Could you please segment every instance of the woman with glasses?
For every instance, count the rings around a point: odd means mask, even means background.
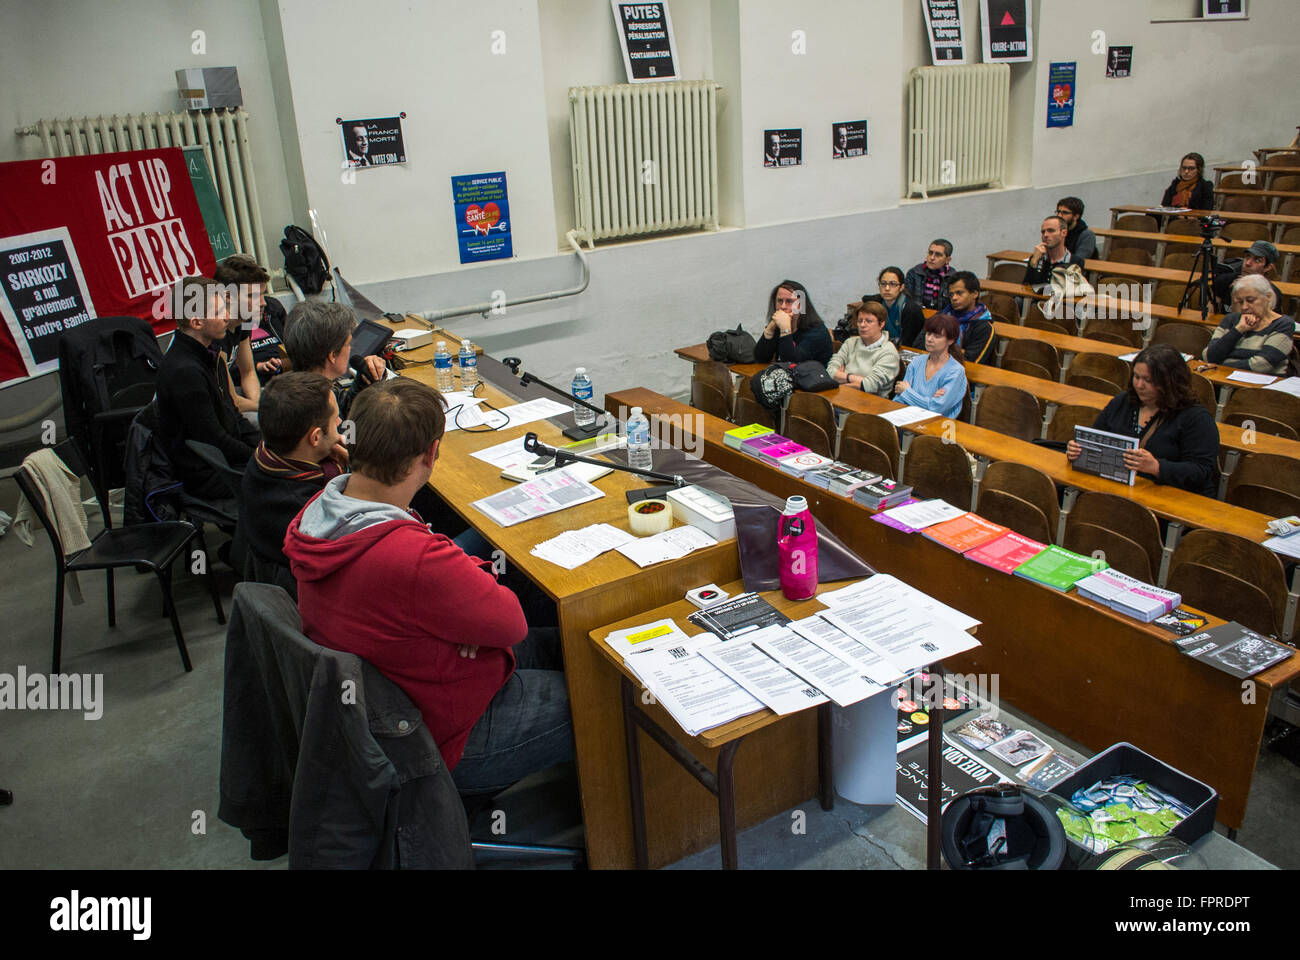
[[[1277,299],[1275,290],[1265,277],[1257,274],[1241,276],[1233,285],[1231,299],[1232,311],[1224,317],[1201,356],[1212,363],[1249,370],[1255,373],[1277,375],[1285,374],[1292,349],[1295,324],[1293,319],[1276,311]]]
[[[774,288],[769,297],[764,329],[755,346],[755,357],[758,362],[768,363],[775,359],[786,362],[798,362],[812,359],[824,365],[830,361],[833,351],[831,334],[817,312],[806,289],[797,281],[783,280]]]
[[[1167,207],[1182,207],[1197,210],[1214,210],[1214,188],[1212,182],[1203,177],[1205,162],[1203,156],[1194,152],[1186,154],[1182,159],[1178,173],[1164,193],[1161,205]]]
[[[910,300],[904,291],[904,272],[896,266],[887,266],[878,275],[879,294],[863,296],[863,302],[879,302],[885,307],[887,314],[885,329],[894,344],[924,348],[924,315],[920,305]]]

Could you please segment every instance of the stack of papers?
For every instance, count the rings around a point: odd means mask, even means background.
[[[1244,370],[1237,370],[1227,376],[1226,380],[1259,385],[1270,385],[1277,381],[1278,377],[1272,375],[1260,374]]]
[[[1115,570],[1107,569],[1077,581],[1075,587],[1081,596],[1093,600],[1127,616],[1148,623],[1174,610],[1181,602],[1181,595],[1144,582]]]
[[[1027,578],[1062,591],[1067,591],[1078,581],[1094,573],[1107,569],[1108,565],[1104,560],[1083,556],[1055,545],[1049,545],[1041,552],[1015,569],[1014,575]]]
[[[573,569],[588,562],[606,551],[616,548],[636,539],[631,533],[604,523],[599,523],[577,530],[568,531],[536,545],[529,553],[569,570]]]
[[[1000,538],[1011,532],[1008,528],[991,522],[973,513],[967,513],[956,518],[931,525],[923,531],[923,536],[950,549],[963,554]]]
[[[873,519],[909,533],[914,533],[933,525],[964,516],[968,512],[961,508],[951,505],[940,499],[932,499],[917,502],[903,506],[894,507],[874,516]]]
[[[1300,396],[1300,377],[1288,377],[1266,386],[1265,389],[1274,390],[1288,393],[1294,396]]]
[[[535,479],[507,490],[473,502],[473,506],[502,526],[509,526],[605,496],[603,492],[584,481],[571,476],[565,468],[538,475]]]
[[[1014,532],[1009,532],[1003,536],[965,553],[964,557],[1008,574],[1013,574],[1016,568],[1046,549],[1046,545]]]
[[[719,541],[696,527],[687,525],[673,528],[649,537],[640,538],[632,537],[626,542],[617,546],[618,551],[641,567],[668,560],[678,559],[700,548],[714,545]]]
[[[907,405],[880,416],[895,426],[900,427],[930,419],[936,418],[941,415],[925,408],[912,405]]]

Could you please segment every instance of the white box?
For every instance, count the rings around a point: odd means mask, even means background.
[[[399,350],[411,350],[433,343],[433,331],[414,328],[404,328],[393,331],[393,337]]]
[[[736,534],[734,513],[730,503],[726,498],[697,486],[692,485],[667,491],[666,496],[671,505],[675,519],[682,523],[695,526],[720,541],[734,538]]]

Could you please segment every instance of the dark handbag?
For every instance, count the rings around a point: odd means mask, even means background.
[[[816,392],[837,389],[839,385],[828,373],[826,367],[818,361],[812,360],[806,360],[793,365],[792,375],[796,389],[812,392]]]
[[[709,336],[706,343],[710,359],[726,363],[755,363],[756,340],[738,325],[736,329],[716,331]]]

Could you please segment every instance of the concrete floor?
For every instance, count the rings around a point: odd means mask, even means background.
[[[14,791],[15,805],[0,808],[0,868],[173,868],[284,869],[288,861],[253,862],[241,834],[216,819],[221,721],[224,628],[217,624],[203,580],[178,570],[175,594],[195,671],[183,671],[153,576],[118,573],[118,627],[107,629],[102,574],[83,578],[84,605],[65,607],[64,673],[103,674],[103,716],[92,721],[69,711],[0,711],[0,787]],[[798,807],[806,813],[806,832],[794,833],[789,811],[747,831],[740,839],[741,867],[801,869],[918,869],[924,866],[924,832],[919,822],[899,807],[861,807],[841,800],[827,813],[812,800]],[[49,672],[53,608],[53,561],[48,541],[40,530],[34,547],[25,547],[12,532],[0,538],[0,674]],[[1282,868],[1300,868],[1300,768],[1266,748],[1261,756],[1246,822],[1238,838],[1243,848]],[[496,806],[507,810],[508,839],[576,843],[576,797],[571,774],[536,778],[499,799]],[[1205,857],[1213,866],[1259,866],[1258,861],[1217,837]],[[679,869],[714,869],[721,863],[715,847],[673,865]],[[0,480],[0,507],[13,514],[17,488]],[[227,608],[234,574],[219,567]],[[476,821],[476,834],[492,839],[487,812]]]

